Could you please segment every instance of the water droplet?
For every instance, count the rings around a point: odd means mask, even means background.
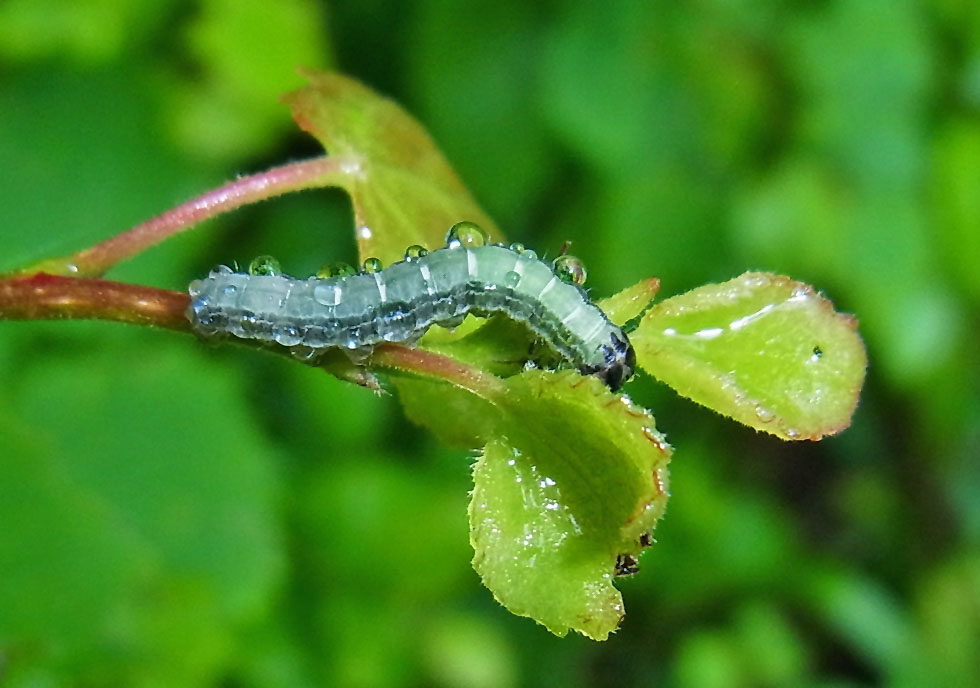
[[[693,336],[698,338],[707,340],[714,339],[720,336],[724,333],[724,328],[715,327],[713,328],[707,328],[694,332]]]
[[[319,284],[314,287],[313,294],[314,300],[318,303],[325,306],[336,306],[341,303],[343,295],[343,290],[339,285],[333,284]]]
[[[338,261],[324,265],[316,272],[316,277],[320,279],[325,279],[355,275],[356,271],[354,267],[347,263]]]
[[[515,242],[515,243],[510,244],[509,249],[517,253],[521,254],[525,252],[526,248],[522,243]]]
[[[317,355],[318,350],[311,347],[299,345],[291,347],[290,354],[294,359],[302,361],[308,361],[313,359]]]
[[[343,160],[340,165],[341,172],[349,176],[358,176],[362,175],[362,168],[359,160]]]
[[[457,223],[451,227],[446,236],[446,243],[448,247],[453,248],[460,248],[458,247],[471,248],[481,247],[487,244],[487,234],[479,226],[472,222],[465,221]]]
[[[383,269],[383,264],[381,260],[375,257],[371,257],[364,260],[362,267],[362,271],[365,273],[371,274],[379,272]]]
[[[795,287],[788,301],[791,302],[799,302],[804,301],[810,298],[812,291],[808,286],[804,285]]]
[[[212,274],[224,275],[227,274],[232,274],[233,270],[229,266],[223,265],[217,265],[211,270]]]
[[[417,244],[408,247],[405,251],[404,257],[406,261],[411,262],[427,255],[428,251],[425,247]]]
[[[556,258],[553,263],[555,274],[563,281],[571,284],[580,285],[585,283],[587,276],[587,272],[583,262],[575,256],[565,254]]]
[[[765,407],[761,405],[757,405],[755,409],[756,415],[760,422],[765,423],[769,423],[775,418],[775,414],[772,410]]]
[[[654,428],[646,426],[642,426],[641,431],[645,438],[653,444],[659,451],[667,451],[669,447],[663,435]]]
[[[515,271],[510,271],[505,274],[503,281],[503,285],[509,288],[513,288],[517,287],[521,280],[521,274]]]
[[[786,436],[791,439],[795,439],[800,436],[800,432],[793,428],[789,428],[785,430]]]
[[[289,347],[294,346],[300,343],[301,337],[297,328],[293,326],[286,326],[273,332],[273,339],[278,343],[284,346]]]
[[[254,258],[250,263],[248,269],[248,273],[252,275],[259,275],[272,276],[281,274],[281,267],[279,261],[273,257],[268,255],[262,255]]]
[[[236,293],[238,289],[236,285],[229,284],[222,287],[222,293],[225,295],[232,295]]]

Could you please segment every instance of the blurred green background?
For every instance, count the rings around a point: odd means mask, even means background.
[[[472,455],[445,449],[405,422],[397,404],[277,357],[204,345],[188,337],[102,322],[0,323],[0,686],[682,686],[980,686],[980,299],[980,6],[973,0],[703,0],[689,3],[484,0],[326,3],[313,0],[4,0],[0,5],[0,271],[92,244],[236,175],[317,154],[317,144],[294,128],[278,94],[302,85],[294,66],[336,67],[393,97],[424,122],[479,200],[512,238],[553,254],[567,238],[588,265],[593,293],[605,296],[650,274],[661,277],[665,296],[760,268],[808,281],[860,318],[872,363],[852,429],[823,443],[788,444],[741,428],[642,378],[629,393],[651,409],[674,446],[671,503],[638,576],[621,582],[628,613],[620,632],[604,643],[557,637],[497,606],[471,569],[465,512]],[[323,261],[355,258],[349,207],[340,192],[288,196],[207,224],[115,269],[109,277],[180,290],[214,264],[274,253],[293,274],[310,274]]]

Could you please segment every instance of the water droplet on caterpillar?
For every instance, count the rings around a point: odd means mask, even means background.
[[[383,264],[381,260],[375,257],[371,257],[364,260],[362,267],[362,273],[371,274],[381,272],[383,268]]]
[[[479,226],[472,222],[465,221],[457,223],[451,227],[446,236],[446,243],[449,248],[471,248],[486,246],[488,236]]]
[[[336,306],[341,303],[343,295],[343,290],[338,284],[318,284],[313,291],[314,300],[318,303],[325,306]]]
[[[355,275],[356,271],[354,267],[345,262],[334,262],[323,266],[316,272],[316,277],[320,279],[325,279]]]
[[[516,288],[520,282],[522,278],[521,274],[515,271],[510,271],[505,274],[503,281],[503,285],[508,288]]]
[[[281,266],[278,260],[271,256],[267,255],[262,255],[254,258],[249,264],[248,271],[249,275],[258,275],[273,276],[281,274]]]
[[[318,355],[319,351],[318,349],[312,347],[301,345],[290,347],[290,354],[294,359],[302,361],[310,361]]]
[[[587,272],[583,262],[575,256],[564,254],[554,260],[553,265],[556,276],[563,281],[572,284],[581,285],[585,283],[587,276]]]
[[[281,328],[274,329],[272,335],[274,340],[279,344],[287,347],[291,347],[299,344],[302,340],[298,329],[293,326],[285,326]]]
[[[428,250],[423,246],[416,244],[408,247],[405,251],[404,257],[405,261],[410,262],[414,261],[428,254]]]

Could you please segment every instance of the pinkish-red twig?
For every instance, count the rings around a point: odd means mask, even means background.
[[[189,322],[184,314],[189,302],[188,294],[149,287],[95,279],[65,277],[40,273],[31,276],[0,280],[0,320],[75,319],[103,319],[165,328],[180,331],[190,331]]]
[[[488,401],[494,401],[506,393],[506,387],[501,379],[488,372],[462,363],[456,360],[430,351],[393,344],[384,344],[377,347],[371,355],[370,366],[391,369],[446,381],[465,389]]]
[[[246,205],[295,191],[341,185],[347,175],[348,160],[338,157],[322,157],[276,167],[261,173],[240,178],[179,205],[122,233],[75,254],[46,260],[18,271],[21,276],[43,272],[55,275],[82,277],[98,277],[115,264],[131,257],[177,233],[187,230],[203,221]]]

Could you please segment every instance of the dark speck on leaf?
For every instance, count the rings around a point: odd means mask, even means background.
[[[628,576],[636,574],[639,571],[638,560],[632,555],[624,553],[617,556],[615,571],[615,576]]]

